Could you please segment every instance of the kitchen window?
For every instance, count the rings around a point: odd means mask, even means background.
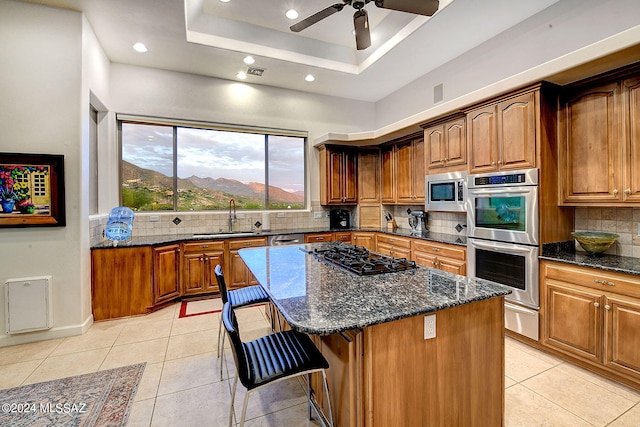
[[[233,198],[238,209],[249,210],[290,209],[304,209],[306,205],[306,134],[302,132],[220,125],[160,120],[148,121],[125,119],[118,116],[118,125],[121,153],[120,171],[122,205],[137,211],[198,211],[227,210]]]

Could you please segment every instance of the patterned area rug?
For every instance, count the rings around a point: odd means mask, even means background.
[[[2,407],[0,414],[0,426],[25,427],[42,426],[69,427],[73,426],[94,427],[105,426],[113,427],[126,425],[134,398],[146,364],[142,363],[124,367],[7,389],[0,390],[0,403]]]
[[[189,317],[220,312],[222,309],[223,304],[221,298],[210,298],[208,299],[197,300],[191,301],[182,301],[180,309],[179,318]]]

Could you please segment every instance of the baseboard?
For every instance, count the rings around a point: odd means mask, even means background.
[[[7,334],[0,336],[0,347],[4,347],[35,342],[81,335],[87,331],[93,323],[93,316],[89,315],[84,322],[80,324],[61,327],[56,327],[43,331],[30,332],[15,334]]]

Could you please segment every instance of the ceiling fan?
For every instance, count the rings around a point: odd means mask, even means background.
[[[364,9],[365,5],[373,1],[377,7],[427,16],[431,16],[438,10],[439,4],[439,0],[343,0],[343,3],[338,3],[330,6],[306,18],[291,26],[290,30],[294,32],[299,32],[327,17],[341,11],[347,4],[357,10],[354,14],[354,24],[357,49],[362,50],[367,48],[371,45],[371,41],[367,11]]]

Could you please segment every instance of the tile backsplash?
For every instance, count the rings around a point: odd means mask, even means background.
[[[640,258],[640,236],[638,236],[638,226],[640,223],[640,208],[611,208],[579,207],[575,209],[575,231],[598,231],[615,233],[620,236],[614,245],[604,253]],[[576,241],[576,250],[583,250]]]
[[[619,234],[619,240],[605,253],[640,258],[640,236],[638,236],[638,227],[640,223],[640,208],[612,208],[578,207],[575,211],[575,231],[601,231]],[[134,236],[175,235],[228,231],[228,212],[207,213],[175,212],[170,215],[166,213],[144,213],[135,215],[133,232]],[[329,228],[329,219],[327,214],[330,209],[315,203],[310,211],[286,211],[283,218],[275,212],[270,214],[271,230],[293,230],[309,228]],[[431,232],[463,235],[467,234],[466,214],[460,213],[428,212],[427,226]],[[401,229],[409,229],[407,209],[424,209],[420,206],[405,206],[383,205],[382,214],[388,212],[392,214]],[[103,233],[107,220],[107,214],[90,218],[90,228],[91,246],[104,241]],[[251,231],[256,220],[262,222],[262,214],[255,212],[242,212],[234,226],[234,231]],[[352,224],[357,225],[357,208],[352,208]],[[172,222],[176,216],[182,221],[177,225]],[[582,251],[581,247],[575,242],[577,251]]]
[[[161,235],[178,235],[228,232],[229,228],[229,217],[228,212],[215,212],[209,213],[199,212],[145,213],[135,214],[133,228],[133,237],[139,237]],[[317,204],[313,204],[311,211],[297,211],[273,212],[269,214],[270,230],[294,230],[308,228],[318,228],[329,227],[328,209]],[[254,224],[258,221],[263,222],[262,212],[237,212],[237,220],[233,225],[233,231],[256,231]],[[105,240],[103,233],[109,215],[93,216],[90,220],[90,244],[95,245]],[[181,219],[177,225],[173,221],[175,217]]]

